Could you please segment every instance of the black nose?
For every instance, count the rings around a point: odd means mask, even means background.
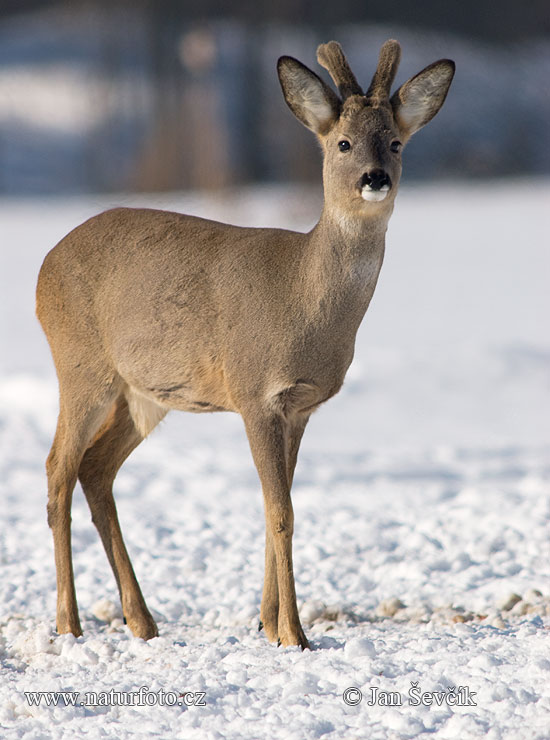
[[[373,169],[363,175],[361,182],[361,187],[368,186],[373,190],[377,191],[381,190],[384,186],[391,187],[391,180],[387,173],[382,169]]]

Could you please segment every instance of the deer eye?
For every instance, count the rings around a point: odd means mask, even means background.
[[[390,145],[390,149],[392,153],[399,153],[402,147],[402,143],[397,140],[393,140]]]
[[[341,152],[345,152],[349,150],[350,150],[351,146],[349,141],[346,140],[342,140],[338,142],[338,147]]]

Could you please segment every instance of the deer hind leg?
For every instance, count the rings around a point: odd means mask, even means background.
[[[53,534],[57,583],[57,632],[62,633],[72,632],[76,637],[82,634],[77,607],[71,549],[71,512],[72,494],[77,478],[79,466],[85,451],[105,418],[116,394],[111,385],[107,384],[91,393],[84,399],[83,385],[73,394],[65,392],[61,386],[60,399],[60,411],[54,441],[46,463],[48,482],[48,522]]]
[[[266,570],[261,611],[261,620],[269,641],[277,641],[284,646],[299,645],[304,649],[309,645],[300,624],[297,608],[292,561],[293,510],[290,495],[289,462],[289,431],[287,422],[278,415],[271,415],[263,418],[253,417],[245,418],[245,425],[252,453],[262,485],[264,496],[266,523]]]
[[[93,521],[101,538],[118,586],[124,617],[133,634],[143,639],[149,639],[158,635],[157,627],[147,607],[138,583],[124,543],[112,491],[112,486],[117,473],[124,461],[144,438],[134,423],[126,398],[121,394],[117,399],[110,412],[108,417],[85,454],[80,465],[78,476],[89,505]]]

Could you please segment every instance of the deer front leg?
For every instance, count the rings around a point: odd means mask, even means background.
[[[278,639],[278,625],[279,597],[275,551],[269,527],[266,527],[265,558],[265,575],[260,616],[260,629],[264,629],[269,640],[275,643]],[[305,415],[294,420],[287,428],[286,441],[287,474],[289,487],[291,489],[300,443],[309,417]]]
[[[266,569],[261,611],[261,619],[268,637],[272,641],[278,640],[282,646],[299,645],[304,649],[309,646],[300,624],[296,601],[292,559],[293,512],[290,494],[287,454],[288,444],[288,425],[281,417],[273,415],[268,417],[244,419],[252,453],[261,481],[264,497],[266,524]]]
[[[260,629],[264,630],[269,641],[275,643],[279,640],[278,627],[279,601],[279,594],[277,572],[276,556],[270,529],[266,519],[265,552],[265,567],[264,582],[260,614]]]

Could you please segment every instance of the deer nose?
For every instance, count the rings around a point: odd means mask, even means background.
[[[388,190],[391,186],[391,180],[388,174],[382,169],[378,168],[365,173],[362,177],[361,182],[361,187],[368,186],[372,191]]]

